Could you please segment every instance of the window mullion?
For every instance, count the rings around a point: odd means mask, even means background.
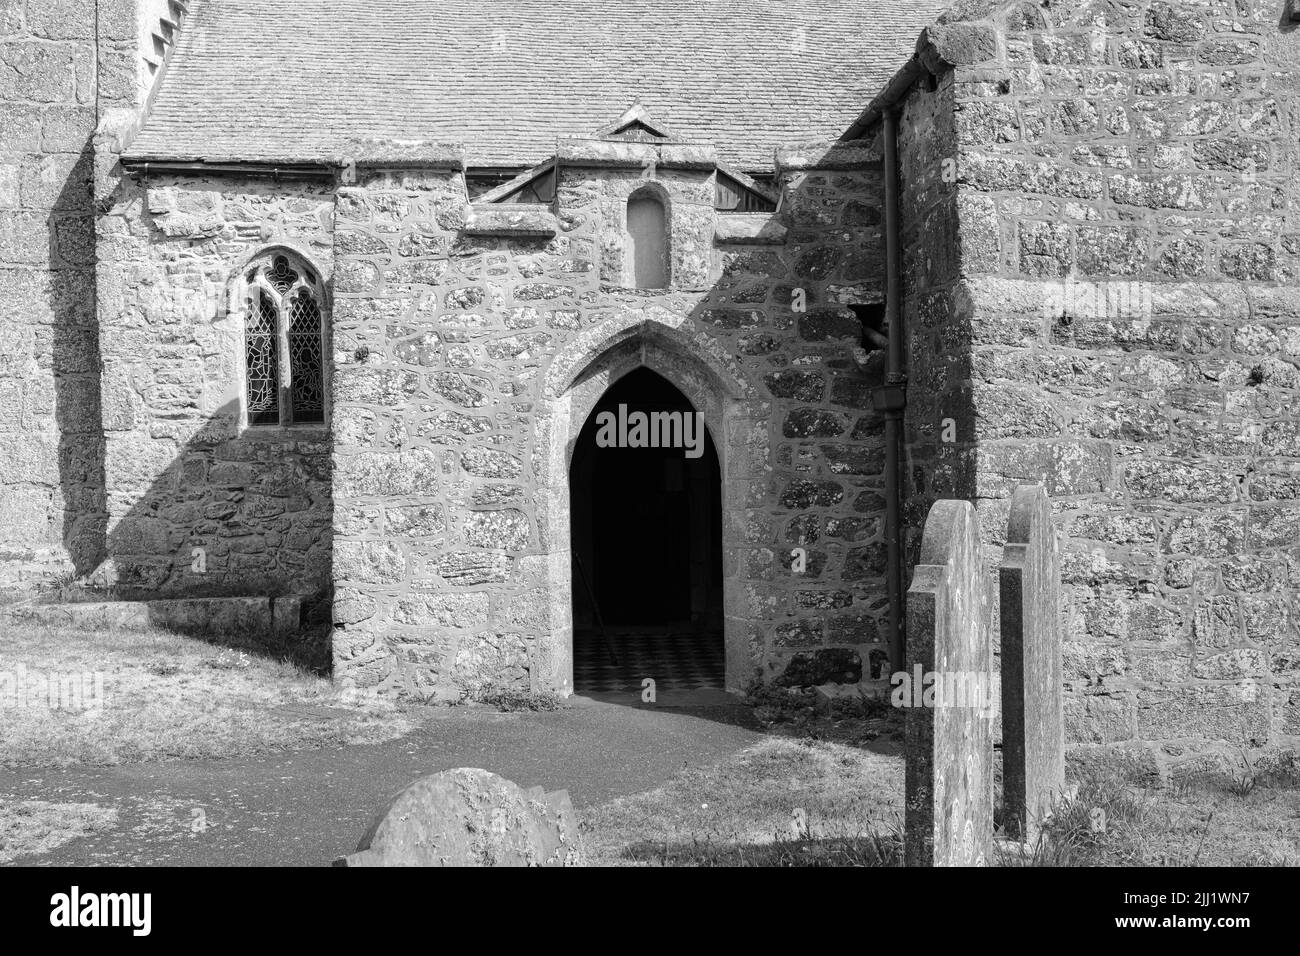
[[[289,426],[293,424],[292,394],[292,373],[289,343],[289,309],[290,295],[280,296],[277,304],[278,326],[277,346],[280,357],[280,377],[279,390],[281,414],[280,419],[282,426]]]
[[[273,273],[264,264],[247,272],[248,285],[256,291],[245,310],[245,369],[244,402],[247,410],[257,405],[256,423],[283,428],[324,423],[326,415],[325,375],[325,315],[322,306],[324,295],[314,273],[305,267],[301,273],[289,268],[287,261],[277,256]],[[246,411],[245,421],[254,424],[254,413]],[[258,377],[252,377],[255,365]]]

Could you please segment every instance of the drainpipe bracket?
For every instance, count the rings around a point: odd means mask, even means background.
[[[891,383],[874,388],[872,392],[873,407],[876,411],[884,413],[900,413],[906,408],[906,385],[902,383]]]

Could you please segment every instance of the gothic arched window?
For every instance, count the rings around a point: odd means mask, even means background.
[[[663,289],[669,286],[669,253],[667,212],[662,201],[650,189],[640,189],[629,198],[626,213],[627,230],[630,242],[632,286],[639,289]]]
[[[245,309],[246,403],[248,425],[284,425],[323,423],[325,419],[323,289],[317,271],[286,254],[277,253],[255,261],[245,273],[246,302]]]

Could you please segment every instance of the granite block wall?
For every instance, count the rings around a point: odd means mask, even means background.
[[[1296,491],[1297,319],[1296,59],[1300,44],[1286,4],[1253,0],[1197,0],[1187,3],[968,4],[932,29],[922,53],[942,65],[940,86],[954,98],[956,182],[946,212],[958,222],[961,284],[947,307],[948,332],[916,324],[912,355],[931,354],[944,334],[963,345],[969,370],[948,401],[923,416],[957,421],[956,444],[945,452],[961,477],[956,486],[978,502],[993,553],[1010,491],[1021,481],[1044,481],[1068,541],[1063,558],[1067,735],[1081,756],[1096,748],[1124,757],[1142,774],[1175,771],[1186,754],[1210,747],[1285,743],[1297,735],[1296,529],[1300,520]],[[943,157],[930,156],[914,180],[930,181]],[[923,112],[926,93],[908,111]]]
[[[96,124],[96,12],[94,3],[6,0],[0,3],[0,591],[24,590],[42,582],[68,579],[96,561],[103,528],[102,442],[99,436],[98,344],[95,322],[93,171],[92,139]]]

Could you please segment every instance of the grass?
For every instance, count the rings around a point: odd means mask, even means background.
[[[351,743],[375,743],[399,737],[416,726],[410,712],[392,702],[335,688],[328,679],[289,661],[263,657],[246,648],[222,646],[160,630],[106,634],[32,624],[5,623],[0,629],[0,674],[16,675],[21,667],[30,675],[102,672],[103,707],[76,710],[40,705],[3,707],[4,734],[0,739],[0,766],[8,769],[84,765],[100,766],[183,758],[226,758]]]
[[[714,768],[687,770],[652,791],[614,801],[584,815],[583,832],[590,864],[613,866],[901,866],[903,761],[897,741],[898,716],[880,712],[869,702],[819,717],[805,694],[779,691],[751,700],[771,736]],[[1033,845],[995,842],[995,864],[1003,866],[1227,866],[1300,865],[1300,773],[1293,754],[1284,751],[1262,756],[1245,753],[1236,761],[1181,780],[1175,788],[1147,789],[1101,773],[1079,778]]]
[[[1114,865],[1163,866],[1221,866],[1300,865],[1300,772],[1294,752],[1283,750],[1243,750],[1233,759],[1178,778],[1171,786],[1160,789],[1141,788],[1114,777],[1094,773],[1079,781],[1077,794],[1061,803],[1040,838],[1030,847],[1002,846],[1003,865],[1109,866]]]
[[[117,811],[88,803],[53,803],[35,800],[30,800],[9,804],[0,804],[0,865],[21,857],[48,852],[71,840],[111,828],[116,823]]]
[[[1147,859],[1154,865],[1250,866],[1300,866],[1300,768],[1292,751],[1276,751],[1244,752],[1225,769],[1211,770],[1180,782],[1162,801],[1161,829],[1147,848]]]
[[[588,862],[594,865],[689,866],[810,866],[897,865],[901,855],[902,795],[902,762],[896,759],[834,742],[771,736],[715,767],[687,770],[653,791],[615,800],[586,814],[582,829]]]
[[[559,710],[563,705],[563,698],[553,692],[520,690],[515,688],[488,685],[475,693],[465,695],[461,702],[472,702],[494,707],[502,712],[541,712]]]
[[[0,626],[0,707],[6,674],[103,673],[103,707],[92,711],[30,706],[1,708],[0,767],[8,769],[118,764],[184,758],[225,758],[394,739],[415,728],[418,709],[334,688],[308,653],[277,647],[278,659],[258,655],[245,634],[234,647],[160,631],[101,634],[30,624]],[[754,688],[749,701],[769,736],[717,766],[687,770],[654,789],[585,812],[582,827],[589,863],[609,866],[898,866],[902,860],[903,794],[902,723],[896,710],[872,701],[839,702],[831,715],[816,713],[808,692]],[[1084,776],[1031,846],[998,842],[997,863],[1006,866],[1221,866],[1300,865],[1300,771],[1294,753],[1243,751],[1234,759],[1210,763],[1161,790],[1146,789],[1106,775]],[[116,811],[91,804],[26,801],[0,806],[0,863],[115,825]],[[552,696],[487,688],[475,698],[505,711],[549,711],[561,703]]]
[[[1109,776],[1091,776],[1078,782],[1077,792],[1058,803],[1054,814],[1031,845],[999,843],[997,847],[998,863],[1005,866],[1132,866],[1145,864],[1144,846],[1159,830],[1159,821],[1154,811],[1154,802],[1146,792],[1134,789]]]

